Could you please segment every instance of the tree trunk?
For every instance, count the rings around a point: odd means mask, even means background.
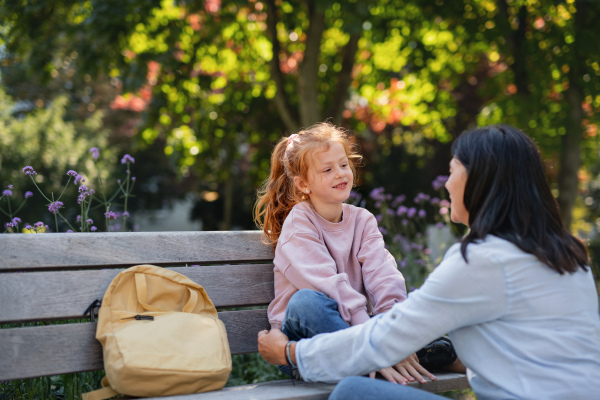
[[[326,118],[333,118],[337,124],[341,124],[342,120],[345,103],[348,97],[348,89],[352,80],[352,73],[355,61],[359,40],[362,35],[361,33],[350,34],[350,38],[343,51],[342,68],[338,76],[338,80],[333,98],[331,100],[331,104],[327,112]]]
[[[583,115],[582,104],[584,96],[579,80],[581,75],[579,67],[580,63],[578,48],[578,40],[584,40],[577,32],[582,26],[585,15],[585,5],[579,0],[576,4],[577,10],[575,17],[574,26],[575,41],[572,47],[572,60],[569,71],[569,87],[566,92],[566,98],[569,105],[569,119],[566,132],[562,139],[562,144],[560,158],[560,168],[558,179],[559,196],[557,200],[560,208],[561,218],[566,229],[570,229],[572,218],[572,212],[578,193],[578,173],[581,163],[581,145],[583,137],[583,130],[582,125]]]
[[[267,27],[272,44],[272,58],[269,64],[270,68],[271,79],[275,82],[277,90],[274,97],[274,102],[279,114],[287,129],[291,132],[296,132],[298,129],[298,122],[289,103],[287,95],[285,91],[283,76],[280,66],[279,55],[281,50],[281,46],[277,37],[277,16],[275,0],[266,0],[267,8]]]
[[[306,35],[305,50],[302,62],[299,69],[299,81],[298,85],[300,102],[299,106],[300,116],[300,123],[302,127],[308,127],[316,123],[321,121],[321,113],[318,95],[318,67],[321,41],[323,33],[325,29],[325,17],[323,12],[319,10],[315,2],[308,2],[309,18],[309,27]]]

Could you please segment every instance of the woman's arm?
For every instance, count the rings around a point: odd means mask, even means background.
[[[405,302],[397,304],[388,312],[380,315],[363,324],[330,334],[324,334],[298,342],[295,348],[295,354],[300,372],[306,381],[336,382],[347,376],[362,375],[397,363],[441,335],[459,328],[497,319],[505,313],[507,305],[505,276],[502,266],[494,265],[485,256],[469,251],[469,265],[464,261],[457,246],[453,246],[440,266],[433,272],[420,290],[413,292]]]

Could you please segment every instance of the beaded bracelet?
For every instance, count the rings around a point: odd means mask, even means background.
[[[290,366],[291,365],[293,368],[297,368],[297,366],[293,363],[291,358],[290,355],[290,347],[292,343],[296,343],[296,341],[289,341],[286,346],[286,360]]]

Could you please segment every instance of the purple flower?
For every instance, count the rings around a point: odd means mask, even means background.
[[[404,195],[400,195],[396,197],[395,197],[392,203],[391,204],[392,207],[396,207],[402,203],[406,200],[406,196]]]
[[[426,194],[422,193],[418,193],[414,200],[415,203],[419,203],[423,201],[428,201],[430,198],[430,196]]]
[[[73,177],[77,177],[77,175],[78,175],[76,171],[73,170],[69,170],[67,173],[67,175]]]
[[[373,199],[373,200],[384,201],[385,199],[385,190],[383,187],[379,187],[374,189],[370,192],[369,197]]]
[[[432,186],[434,190],[439,190],[443,188],[445,184],[448,179],[448,176],[441,175],[437,177],[436,177],[434,181],[432,182]]]
[[[406,260],[405,262],[404,260],[400,262],[400,268],[403,269],[406,267]]]
[[[379,227],[379,231],[384,235],[386,235],[388,231],[384,228],[383,227]]]
[[[129,212],[125,211],[126,212],[123,212],[122,216],[125,217],[129,217],[129,215],[130,217]]]
[[[37,174],[37,172],[30,166],[25,166],[22,171],[27,175],[32,176],[38,175]]]
[[[85,178],[82,176],[78,174],[75,179],[74,182],[76,184],[80,182],[82,183],[85,182]]]
[[[91,219],[87,219],[86,222],[87,223],[91,225],[92,223],[93,225],[93,220]]]
[[[8,189],[7,189],[2,192],[3,197],[4,196],[5,196],[9,197],[12,196],[12,191]]]
[[[94,226],[92,226],[90,229],[90,231],[94,232],[98,229]]]
[[[448,200],[441,200],[440,202],[440,206],[443,207],[450,207],[451,204],[450,203]]]
[[[120,184],[121,183],[121,179],[117,179],[117,183]]]
[[[94,147],[92,147],[89,151],[91,154],[92,152],[92,156],[94,159],[98,159],[99,157],[99,152],[98,148]]]
[[[439,205],[440,201],[440,199],[436,197],[435,197],[431,199],[430,204],[436,206],[434,205]]]
[[[125,154],[122,159],[121,162],[121,164],[125,164],[129,162],[133,163],[135,162],[134,158],[129,155],[130,154]]]
[[[396,212],[397,216],[401,216],[405,214],[408,210],[407,207],[403,206],[400,206],[397,210]]]
[[[49,204],[48,209],[51,213],[56,214],[58,213],[60,208],[63,207],[64,204],[60,201],[56,201]]]
[[[38,228],[44,227],[44,223],[41,221],[39,221],[35,223],[34,226],[35,229],[40,229]]]
[[[80,185],[82,186],[79,186],[78,190],[80,193],[85,192],[89,189],[84,185]]]
[[[438,229],[442,229],[444,225],[443,223],[439,222],[437,223],[436,223],[435,227]]]
[[[116,220],[117,218],[116,214],[112,211],[107,211],[109,212],[104,213],[105,217],[110,220]]]
[[[15,216],[12,220],[13,224],[17,225],[19,225],[17,224],[22,222],[20,218],[16,217]]]
[[[416,215],[417,211],[416,208],[412,207],[407,211],[407,216],[408,218],[412,218]]]
[[[66,233],[73,233],[74,231],[69,229],[69,230],[66,231]]]
[[[93,189],[89,189],[89,194],[91,195],[95,194],[95,190]]]
[[[395,215],[395,214],[394,210],[390,209],[387,209],[386,211],[388,215],[393,215],[391,216]]]
[[[24,195],[24,198],[29,198],[33,196],[33,193],[30,191],[26,191]]]
[[[14,189],[14,186],[10,184],[6,187],[9,187],[7,188],[11,190]]]
[[[419,218],[425,218],[426,216],[426,211],[422,209],[418,211],[418,214]]]
[[[25,229],[30,230],[32,230],[33,229],[31,225],[30,224],[26,224],[28,225],[25,225]]]
[[[380,214],[376,215],[375,217],[378,224],[382,222],[383,216]]]
[[[134,183],[136,181],[136,177],[132,177],[131,179]]]
[[[6,222],[4,226],[6,230],[7,229],[10,227],[14,227],[15,225],[11,222],[7,223]]]

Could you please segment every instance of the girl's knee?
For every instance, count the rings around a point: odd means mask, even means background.
[[[317,306],[317,305],[322,303],[323,299],[327,299],[327,296],[320,292],[309,289],[300,289],[291,297],[287,307],[287,309],[294,308],[304,309]]]

